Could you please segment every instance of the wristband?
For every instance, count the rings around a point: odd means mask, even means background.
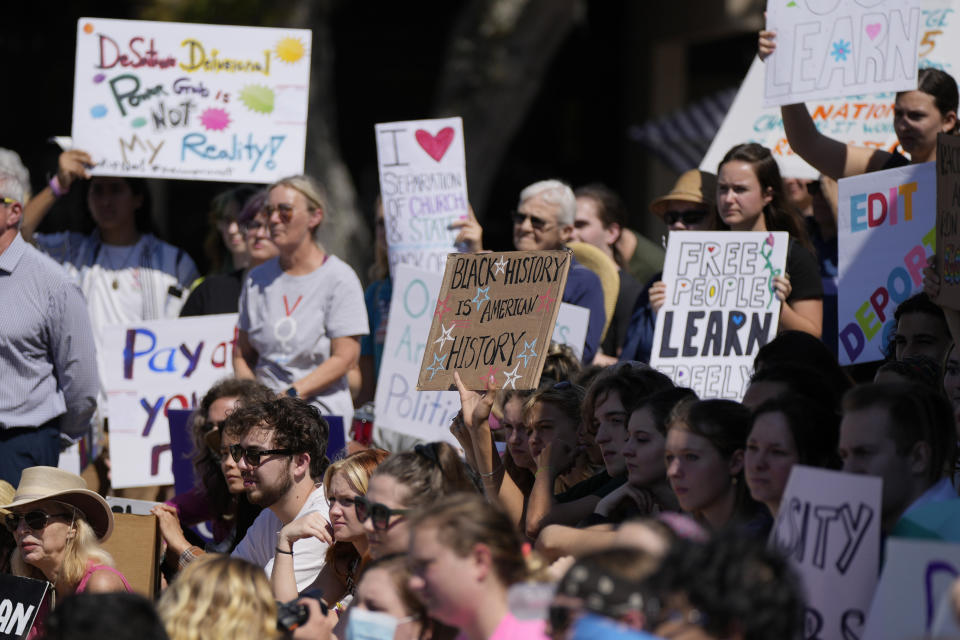
[[[293,552],[292,550],[288,551],[282,550],[278,547],[275,548],[276,553],[284,554],[293,556]]]
[[[493,476],[499,473],[505,469],[502,465],[499,467],[489,472],[478,472],[478,475],[482,478],[488,478]]]
[[[59,180],[57,175],[55,174],[50,180],[48,184],[55,197],[59,198],[66,194],[66,190],[62,188]]]
[[[190,546],[181,553],[178,560],[178,570],[182,570],[187,565],[196,559],[200,555],[205,552],[197,546]]]

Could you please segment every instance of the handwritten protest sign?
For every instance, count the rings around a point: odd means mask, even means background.
[[[107,365],[103,368],[107,392],[113,487],[124,487],[172,484],[173,480],[169,429],[166,417],[167,410],[195,407],[209,387],[220,378],[233,375],[232,354],[235,339],[236,313],[179,319],[148,321],[132,325],[109,325],[105,327],[102,360]]]
[[[839,361],[844,365],[884,359],[883,351],[895,326],[893,316],[897,305],[922,289],[922,271],[934,249],[935,233],[936,164],[931,162],[839,180],[838,225],[838,299]]]
[[[960,309],[960,139],[953,135],[939,134],[937,143],[938,147],[936,166],[937,201],[936,227],[937,233],[935,246],[941,248],[937,253],[937,271],[941,277],[939,294],[936,301],[939,305],[953,309]]]
[[[578,360],[582,358],[589,322],[590,309],[566,303],[561,303],[552,337],[553,342],[570,346]]]
[[[767,8],[767,28],[777,32],[777,48],[766,62],[764,106],[785,105],[812,99],[835,98],[857,94],[916,89],[917,83],[917,67],[921,17],[920,0],[872,0],[869,4],[836,0],[781,0],[769,2]]]
[[[657,317],[650,365],[672,378],[677,385],[690,387],[702,398],[727,398],[739,400],[743,395],[751,374],[757,350],[775,337],[779,320],[780,302],[774,294],[773,277],[784,273],[788,244],[788,234],[781,232],[685,232],[670,233],[664,265],[663,280],[668,286],[668,298]]]
[[[78,20],[72,135],[75,147],[89,152],[97,163],[93,174],[245,182],[271,182],[284,175],[303,174],[311,45],[310,30],[82,18]]]
[[[451,222],[466,217],[469,210],[467,191],[463,130],[461,117],[440,119],[381,123],[375,126],[381,194],[383,202],[390,270],[393,275],[396,263],[405,263],[430,271],[443,272],[447,256],[453,249],[457,231],[448,228]]]
[[[26,638],[50,585],[47,581],[15,576],[10,574],[0,574],[0,639],[8,639],[12,640]]]
[[[960,577],[960,545],[928,540],[889,538],[886,544],[885,563],[872,603],[864,632],[861,637],[873,640],[895,640],[927,637],[933,628],[938,603],[949,590],[954,580]]]
[[[553,251],[525,251],[478,254],[452,254],[448,260],[425,348],[417,388],[430,391],[450,389],[454,383],[453,372],[458,371],[464,384],[471,389],[532,389],[538,383],[549,341],[552,335],[572,258],[570,250]]]
[[[763,108],[765,64],[757,58],[752,64],[722,125],[700,165],[701,170],[716,173],[721,158],[733,145],[745,142],[757,142],[771,149],[777,159],[782,175],[803,178],[816,178],[819,173],[794,153],[787,141],[779,108]],[[893,93],[857,95],[825,101],[808,102],[808,107],[819,131],[846,144],[891,150],[897,149],[898,143],[893,127]],[[921,0],[919,51],[920,67],[935,67],[957,76],[960,68],[960,14],[956,11],[953,0]]]
[[[806,592],[806,616],[804,637],[826,640],[844,640],[848,638],[873,638],[861,633],[877,580],[880,556],[880,514],[882,482],[880,478],[849,474],[794,464],[785,489],[776,521],[769,540],[770,546],[784,554],[800,576]]]

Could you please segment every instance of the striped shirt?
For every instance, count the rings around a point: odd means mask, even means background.
[[[91,418],[96,408],[98,381],[94,340],[86,304],[80,289],[62,267],[26,243],[18,233],[10,246],[0,254],[0,389],[0,428],[37,427],[63,414],[60,431],[74,439],[88,433]]]

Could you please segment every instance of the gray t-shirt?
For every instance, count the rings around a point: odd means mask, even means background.
[[[335,256],[329,255],[323,265],[307,275],[295,276],[284,273],[275,258],[252,270],[245,281],[239,304],[239,329],[245,331],[259,358],[254,372],[258,380],[277,391],[283,390],[318,367],[330,357],[331,338],[365,335],[369,333],[362,286],[353,269]],[[354,412],[345,375],[316,395],[305,399],[316,404],[321,403],[328,408],[323,413],[343,416],[348,425]]]

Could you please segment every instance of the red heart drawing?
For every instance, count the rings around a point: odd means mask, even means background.
[[[708,252],[712,253],[714,251],[715,247],[713,246],[708,246],[707,248]]]
[[[415,132],[415,137],[420,146],[436,161],[440,162],[454,138],[454,130],[450,127],[445,127],[434,136],[430,134],[425,130],[419,129]]]

